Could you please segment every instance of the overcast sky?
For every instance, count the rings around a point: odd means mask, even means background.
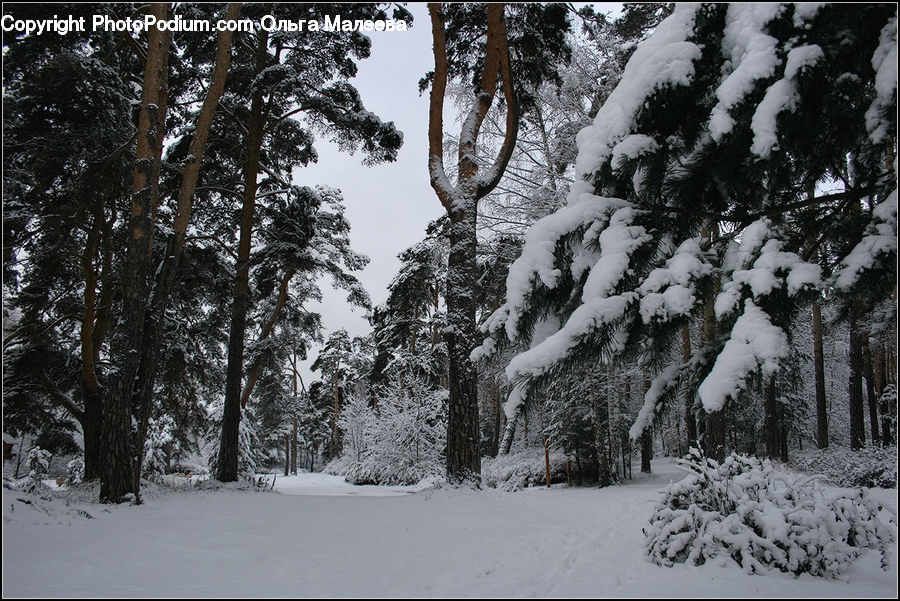
[[[403,132],[404,141],[396,162],[372,167],[363,166],[359,155],[351,156],[338,150],[336,145],[320,139],[315,145],[319,155],[318,163],[294,170],[295,184],[306,185],[328,184],[342,191],[351,228],[351,238],[353,249],[370,257],[371,263],[357,276],[369,292],[376,306],[387,299],[387,286],[399,268],[398,253],[422,239],[428,223],[441,216],[443,209],[429,184],[427,166],[428,94],[418,95],[418,80],[434,67],[429,16],[425,4],[411,3],[406,6],[415,16],[414,26],[407,32],[371,32],[372,50],[370,58],[359,62],[359,72],[354,81],[366,107],[386,121],[392,121]],[[321,313],[326,337],[333,331],[344,327],[353,337],[363,335],[371,331],[362,310],[350,308],[345,301],[346,294],[333,289],[328,279],[321,282],[324,299],[322,303],[307,303],[307,309]],[[305,384],[319,377],[308,369],[317,354],[315,348],[300,368]],[[594,4],[599,11],[618,14],[621,4]],[[452,133],[455,122],[445,118],[445,128]]]

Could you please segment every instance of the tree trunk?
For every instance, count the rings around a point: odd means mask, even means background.
[[[447,341],[448,347],[450,389],[447,440],[447,474],[450,482],[479,481],[481,472],[477,385],[477,372],[469,357],[476,344],[476,305],[472,287],[475,281],[476,254],[476,202],[470,197],[451,212],[450,241],[450,254],[448,262],[447,305],[448,315]]]
[[[218,34],[213,74],[202,106],[198,116],[178,194],[173,232],[168,238],[166,251],[153,292],[148,303],[149,309],[145,317],[139,370],[132,403],[138,423],[138,430],[135,442],[136,476],[142,472],[143,450],[153,404],[153,397],[158,367],[158,358],[163,342],[166,309],[185,244],[187,232],[192,212],[193,199],[212,124],[230,65],[233,32],[222,31]],[[232,3],[227,6],[224,16],[225,20],[236,20],[239,15],[241,3]]]
[[[780,451],[780,442],[778,412],[776,390],[776,376],[773,374],[770,378],[768,385],[766,386],[765,401],[765,421],[766,443],[766,455],[771,459],[777,457]]]
[[[103,425],[100,438],[100,455],[103,461],[100,472],[100,501],[119,503],[133,496],[135,502],[139,502],[138,477],[135,470],[132,422],[132,392],[139,364],[152,246],[152,226],[150,215],[156,204],[153,192],[158,189],[158,183],[152,180],[158,173],[158,152],[164,132],[159,130],[161,94],[168,52],[168,32],[160,32],[156,27],[148,30],[148,47],[138,127],[129,237],[125,269],[120,279],[123,297],[122,310],[111,350],[111,358],[119,363],[119,370],[103,401]],[[170,11],[167,4],[152,4],[150,11],[158,20],[166,20]]]
[[[819,449],[825,449],[829,446],[828,431],[828,419],[825,386],[822,317],[819,302],[814,302],[812,306],[813,326],[813,334],[815,377],[816,408],[817,414],[817,445]]]
[[[492,428],[491,437],[491,451],[493,456],[497,455],[499,450],[500,440],[501,422],[502,408],[500,400],[500,385],[496,376],[491,379],[490,395],[491,395]]]
[[[857,319],[854,313],[851,317],[850,326],[850,366],[849,389],[850,425],[850,440],[851,448],[855,450],[862,448],[865,444],[864,406],[862,388],[862,377],[863,367],[862,346],[863,342]]]
[[[603,399],[601,395],[595,394],[594,401],[592,407],[592,418],[595,436],[595,446],[598,465],[597,480],[598,486],[604,487],[611,484],[611,479],[608,450],[607,437],[608,403]]]
[[[641,439],[641,473],[651,473],[652,445],[652,431],[650,427],[647,427],[642,434]],[[644,395],[646,395],[650,387],[651,383],[649,379],[644,379],[643,388]]]
[[[260,343],[268,338],[271,334],[277,321],[281,314],[289,296],[288,291],[291,280],[296,273],[296,270],[288,270],[283,277],[279,289],[279,295],[272,313],[269,318],[262,326],[257,343]],[[245,408],[247,404],[258,379],[261,367],[261,359],[255,362],[250,366],[244,387],[241,394],[241,407]],[[296,381],[294,387],[294,394],[296,397]]]
[[[510,417],[506,423],[502,440],[500,444],[499,454],[505,455],[509,454],[514,437],[517,423],[520,412],[518,410],[511,419]]]
[[[868,405],[870,420],[871,436],[873,445],[880,446],[880,430],[879,425],[876,394],[875,393],[875,380],[872,354],[870,344],[866,341],[863,348],[864,371]]]
[[[681,455],[687,454],[690,448],[697,445],[698,434],[697,429],[696,415],[693,408],[694,402],[693,395],[687,390],[684,400],[684,411],[686,426],[686,444]],[[682,360],[685,364],[690,361],[692,353],[689,324],[685,324],[682,328]]]
[[[244,343],[247,313],[249,308],[249,274],[252,231],[264,124],[262,91],[258,88],[252,95],[250,118],[247,136],[247,153],[244,174],[244,189],[238,252],[235,275],[228,346],[226,381],[222,436],[220,445],[218,479],[223,482],[236,481],[238,475],[240,404]],[[261,30],[257,41],[255,72],[258,76],[266,67],[268,40],[268,32]]]
[[[336,358],[333,373],[333,399],[334,403],[333,416],[333,423],[332,444],[333,456],[336,457],[339,455],[339,446],[340,442],[339,437],[339,402],[340,398],[339,381],[339,363]]]
[[[298,422],[297,418],[293,418],[293,428],[291,442],[291,469],[292,473],[297,474],[297,463],[298,441]]]
[[[496,187],[513,152],[518,129],[518,106],[513,89],[503,4],[487,4],[487,31],[485,56],[479,89],[463,126],[459,141],[457,186],[450,184],[443,166],[443,105],[448,74],[444,15],[440,3],[429,3],[435,67],[429,105],[429,150],[428,165],[431,184],[450,218],[450,254],[448,264],[446,300],[450,390],[447,447],[447,477],[450,482],[480,481],[480,444],[477,395],[477,373],[468,356],[475,347],[476,334],[474,289],[476,264],[476,229],[477,201]],[[503,81],[503,92],[507,105],[506,134],[496,159],[483,174],[479,174],[479,166],[475,159],[479,130],[495,96],[498,80]]]
[[[291,453],[290,436],[286,434],[284,437],[285,445],[285,460],[284,475],[288,476],[290,472],[291,458]]]

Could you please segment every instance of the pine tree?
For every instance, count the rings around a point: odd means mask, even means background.
[[[520,405],[529,394],[566,370],[598,360],[610,365],[626,353],[660,357],[687,322],[704,317],[707,335],[690,360],[670,364],[651,385],[632,437],[640,436],[668,396],[649,393],[673,388],[669,383],[694,382],[700,403],[709,416],[706,431],[711,456],[721,455],[724,429],[721,413],[743,393],[752,374],[772,377],[789,360],[789,333],[799,311],[826,282],[850,295],[865,290],[856,301],[855,315],[865,314],[892,293],[896,277],[890,265],[896,256],[896,184],[884,162],[895,146],[895,95],[888,58],[897,46],[893,8],[880,6],[856,12],[837,5],[703,5],[677,8],[633,53],[620,81],[589,128],[579,134],[578,178],[563,208],[534,225],[507,281],[507,302],[485,323],[484,330],[493,335],[475,354],[482,356],[530,337],[535,325],[549,315],[559,317],[560,330],[512,360],[506,372],[515,383],[507,409]],[[844,191],[805,195],[812,185],[848,181]],[[821,265],[808,262],[820,247],[829,251]]]

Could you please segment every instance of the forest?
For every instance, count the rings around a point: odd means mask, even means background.
[[[893,596],[897,595],[897,11],[896,4],[730,3],[520,4],[133,3],[7,4],[3,5],[3,414],[4,596],[683,596],[688,595]],[[274,558],[278,550],[358,570],[348,581]],[[169,577],[150,577],[140,566],[156,556]],[[281,575],[270,581],[248,573],[247,564]],[[332,316],[337,307],[356,309],[356,322]],[[109,544],[140,547],[118,558]],[[61,566],[52,584],[39,566]],[[99,573],[90,556],[121,574]],[[64,542],[68,529],[87,547]]]

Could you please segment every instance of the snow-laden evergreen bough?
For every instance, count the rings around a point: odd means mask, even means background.
[[[859,315],[890,299],[896,283],[897,198],[896,186],[896,90],[896,12],[894,6],[815,4],[681,4],[633,54],[618,84],[590,126],[579,132],[576,177],[564,207],[537,222],[527,234],[521,256],[509,269],[506,302],[481,325],[488,338],[471,356],[478,361],[518,343],[529,347],[510,361],[505,373],[514,386],[504,410],[513,420],[534,393],[558,375],[584,365],[613,364],[620,359],[637,360],[656,375],[630,435],[636,440],[677,392],[687,387],[695,409],[716,412],[738,397],[755,377],[777,375],[791,359],[791,327],[800,308],[826,288],[835,287]],[[688,360],[669,352],[682,327],[701,319],[706,335]]]
[[[677,563],[703,564],[718,557],[731,558],[748,573],[764,572],[771,568],[790,573],[836,578],[867,548],[881,552],[882,566],[887,571],[890,559],[888,546],[896,537],[896,527],[888,514],[861,490],[854,493],[826,493],[815,479],[792,476],[775,470],[770,462],[732,453],[720,464],[693,449],[689,458],[678,463],[690,473],[685,478],[666,487],[645,531],[647,552],[651,560],[660,565],[671,566]]]

